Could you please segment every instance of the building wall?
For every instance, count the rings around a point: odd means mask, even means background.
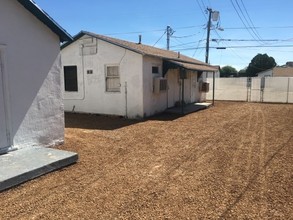
[[[273,77],[293,77],[293,67],[276,67],[274,68],[273,69]]]
[[[1,0],[0,15],[0,44],[2,48],[2,56],[5,56],[3,64],[7,77],[3,83],[6,85],[5,92],[6,107],[9,113],[7,122],[10,135],[10,143],[19,148],[37,146],[50,146],[56,144],[62,143],[64,139],[64,117],[60,86],[60,74],[59,37],[54,34],[51,30],[36,18],[21,5],[17,1],[5,0]]]
[[[215,100],[243,101],[256,102],[261,102],[284,103],[293,103],[293,77],[265,77],[261,78],[257,77],[248,78],[244,77],[242,78],[217,78],[215,81]],[[210,88],[210,91],[207,95],[207,99],[211,100],[212,98],[213,92]],[[210,82],[212,86],[212,81],[210,81]]]
[[[167,91],[162,91],[158,93],[153,93],[154,79],[156,77],[162,77],[162,59],[157,58],[148,56],[144,56],[143,61],[143,80],[144,84],[143,89],[143,97],[144,113],[144,117],[156,114],[157,113],[164,111],[167,107]],[[153,74],[152,71],[152,67],[154,66],[158,66],[159,68],[159,73]]]
[[[64,92],[64,103],[66,111],[71,111],[89,113],[115,115],[126,116],[130,118],[143,117],[142,84],[143,84],[142,73],[142,55],[130,51],[101,40],[85,35],[80,39],[74,42],[61,50],[63,66],[76,65],[78,73],[78,92]],[[106,72],[106,65],[119,65],[120,81],[120,92],[106,92],[106,80],[105,76]],[[62,76],[62,85],[64,85],[64,70]],[[87,74],[87,70],[92,70],[93,74]],[[91,42],[91,50],[89,47],[87,42]],[[82,47],[87,49],[81,49]]]
[[[259,73],[258,72],[258,77],[266,77],[273,76],[273,69],[268,69],[270,70],[263,71]]]
[[[215,99],[218,100],[227,100],[231,101],[233,100],[242,101],[246,101],[247,99],[247,78],[216,78],[215,81]],[[207,92],[207,99],[210,100],[212,99],[213,91],[213,80],[212,78],[208,78],[207,80],[210,85],[210,89],[208,94]],[[258,85],[257,88],[259,88]]]
[[[177,103],[181,101],[181,82],[179,74],[179,69],[171,69],[167,72],[166,76],[168,80],[168,95],[167,93],[168,99],[167,97],[168,103],[168,108],[175,106],[176,104]]]

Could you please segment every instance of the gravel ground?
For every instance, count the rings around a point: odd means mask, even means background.
[[[0,194],[0,219],[197,219],[293,219],[293,105],[222,102],[217,102],[215,107],[181,117],[170,115],[162,115],[143,121],[128,120],[121,118],[90,115],[66,114],[66,144],[59,148],[78,152],[80,158],[77,164],[47,175]]]

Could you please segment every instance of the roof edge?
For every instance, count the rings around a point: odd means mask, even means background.
[[[142,55],[146,55],[145,54],[138,50],[136,50],[132,48],[126,46],[110,40],[111,39],[106,39],[101,36],[97,34],[92,33],[87,31],[83,31],[83,30],[81,31],[73,37],[73,42],[66,42],[65,44],[61,45],[61,49],[63,49],[68,46],[75,41],[79,39],[83,36],[85,35],[89,35],[90,36],[106,42],[123,48],[138,53]]]
[[[51,17],[32,0],[17,0],[18,2],[32,14],[42,22],[57,35],[59,36],[60,42],[71,41],[73,40],[72,36],[64,29]]]

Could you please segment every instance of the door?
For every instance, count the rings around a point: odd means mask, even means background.
[[[169,70],[167,74],[168,84],[168,108],[174,107],[176,103],[176,102],[180,101],[180,95],[181,93],[179,77],[178,71],[174,70]]]
[[[9,143],[7,129],[7,117],[5,99],[5,90],[4,81],[3,64],[3,60],[1,56],[1,50],[0,53],[0,153],[9,146]]]

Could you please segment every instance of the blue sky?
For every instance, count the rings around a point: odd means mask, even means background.
[[[247,66],[253,57],[259,53],[266,53],[270,56],[274,57],[278,65],[282,65],[289,61],[293,61],[293,0],[287,0],[193,0],[144,0],[140,1],[130,0],[35,0],[35,2],[73,36],[82,30],[90,31],[99,34],[108,35],[117,38],[137,42],[139,34],[142,34],[142,43],[161,48],[166,48],[166,36],[165,31],[168,24],[175,31],[171,38],[170,45],[171,50],[178,51],[201,61],[205,61],[206,30],[208,14],[206,12],[207,7],[220,12],[220,18],[218,22],[213,22],[210,38],[216,40],[210,42],[209,62],[214,65],[230,65],[239,70]],[[227,49],[217,49],[213,47],[224,47]],[[220,26],[225,31],[219,31]]]

